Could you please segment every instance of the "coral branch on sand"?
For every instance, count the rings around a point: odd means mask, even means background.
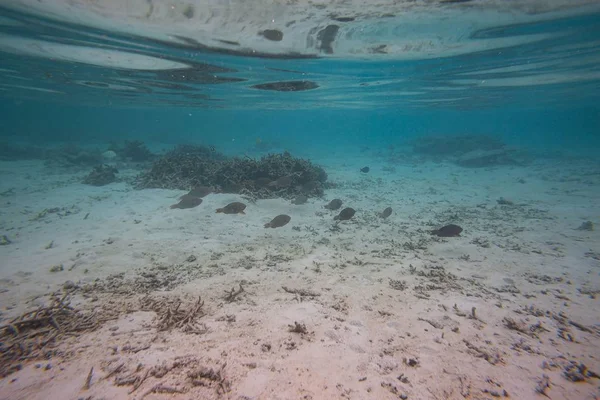
[[[47,358],[55,353],[55,344],[64,336],[76,336],[86,332],[94,331],[103,323],[112,318],[108,316],[103,316],[96,312],[83,312],[75,309],[70,305],[68,293],[61,297],[53,296],[49,306],[41,306],[34,310],[25,313],[4,325],[0,326],[0,377],[4,377],[22,368],[20,362],[28,360]]]
[[[180,329],[184,332],[189,333],[201,334],[206,332],[207,328],[203,324],[199,324],[195,321],[206,314],[203,309],[204,301],[199,297],[195,303],[191,304],[187,307],[181,307],[182,303],[180,299],[171,300],[163,298],[154,298],[146,295],[141,301],[141,310],[154,311],[157,315],[157,327],[158,331],[167,331],[173,329]]]

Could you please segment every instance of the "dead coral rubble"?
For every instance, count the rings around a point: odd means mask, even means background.
[[[4,377],[22,368],[21,362],[37,359],[47,359],[56,354],[59,341],[70,336],[77,336],[87,332],[92,332],[98,328],[106,321],[114,317],[104,313],[100,313],[93,311],[86,312],[77,310],[70,305],[68,293],[60,297],[54,295],[49,306],[41,306],[34,310],[25,313],[0,327],[0,377]]]
[[[174,329],[179,329],[186,333],[201,334],[206,333],[208,329],[205,325],[197,322],[197,319],[202,318],[205,314],[203,309],[204,301],[199,297],[195,303],[189,304],[185,307],[181,307],[183,303],[181,299],[176,299],[156,298],[149,296],[145,296],[141,301],[141,309],[145,311],[154,311],[157,315],[157,331],[168,331]]]

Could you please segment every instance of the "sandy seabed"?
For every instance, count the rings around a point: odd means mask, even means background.
[[[541,161],[526,167],[466,169],[447,164],[377,165],[367,158],[347,166],[342,159],[322,162],[337,187],[301,206],[281,199],[248,201],[235,195],[211,194],[197,208],[182,210],[168,208],[184,192],[165,190],[134,190],[124,181],[98,188],[80,184],[83,174],[46,169],[41,161],[1,162],[0,232],[11,242],[0,246],[0,297],[3,341],[3,368],[12,367],[14,372],[0,380],[0,399],[478,399],[600,399],[600,305],[600,232],[576,229],[585,221],[600,222],[600,167],[578,162]],[[22,334],[12,319],[28,311],[47,307],[53,298],[61,300],[62,319],[41,324],[27,343],[49,342],[36,354],[47,357],[8,363],[7,346]],[[333,223],[333,213],[322,206],[335,197],[357,210],[353,220]],[[450,222],[464,227],[461,237],[439,238],[429,231]],[[247,203],[246,215],[215,214],[215,209],[235,200]],[[262,227],[280,213],[292,216],[290,224],[276,230]],[[395,212],[383,220],[377,214],[390,205]],[[357,169],[370,163],[371,173],[361,174]],[[132,176],[136,171],[122,170],[120,176]],[[515,204],[497,204],[501,196]]]

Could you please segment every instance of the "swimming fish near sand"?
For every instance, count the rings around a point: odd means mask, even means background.
[[[379,216],[384,219],[388,218],[392,213],[392,211],[393,211],[391,207],[388,207],[380,213]]]
[[[336,210],[340,208],[342,204],[342,200],[338,199],[332,199],[328,204],[323,207],[330,210]]]
[[[289,223],[291,219],[290,215],[281,214],[272,219],[270,222],[264,225],[265,228],[277,228],[282,227]]]
[[[172,209],[186,209],[193,208],[201,204],[203,200],[201,198],[187,194],[180,197],[180,201],[176,204],[174,204],[169,207]]]
[[[348,220],[352,218],[355,214],[355,210],[353,208],[347,207],[342,210],[338,215],[334,217],[334,220],[338,221]]]
[[[202,198],[208,195],[209,194],[214,192],[214,189],[210,187],[204,186],[197,186],[190,190],[187,195]]]
[[[460,226],[454,224],[450,224],[442,227],[436,230],[432,230],[430,234],[436,235],[439,237],[458,237],[463,230]]]
[[[245,214],[244,210],[245,210],[246,206],[244,203],[238,202],[232,202],[222,208],[218,208],[215,213],[234,214]]]

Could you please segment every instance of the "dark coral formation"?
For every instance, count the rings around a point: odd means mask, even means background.
[[[497,138],[484,135],[448,135],[444,136],[430,136],[417,138],[412,143],[413,149],[415,153],[434,158],[438,161],[450,161],[464,167],[485,167],[501,165],[522,165],[528,162],[528,157],[523,151],[513,148],[507,146]]]
[[[150,170],[139,175],[136,180],[136,187],[141,189],[144,188],[162,188],[184,190],[188,190],[198,186],[214,186],[210,183],[206,184],[207,176],[211,176],[215,171],[221,161],[225,159],[225,156],[212,150],[211,148],[204,146],[184,145],[180,145],[157,159],[153,164]]]
[[[321,196],[328,176],[324,170],[307,160],[292,157],[290,153],[270,154],[259,159],[232,157],[226,157],[209,147],[187,145],[178,147],[156,160],[150,170],[139,175],[136,180],[136,188],[162,188],[186,190],[199,186],[209,186],[223,192],[245,194],[257,198],[266,198],[281,197],[292,199],[301,194],[309,196]]]
[[[93,171],[84,178],[83,183],[95,186],[103,186],[116,181],[117,179],[115,174],[119,172],[116,168],[106,165],[101,165],[96,167],[95,167]]]

